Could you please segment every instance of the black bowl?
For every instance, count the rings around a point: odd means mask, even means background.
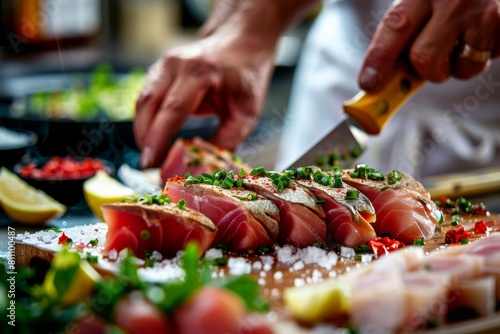
[[[18,134],[22,136],[19,143],[6,144],[5,142],[0,142],[0,166],[4,166],[9,168],[20,162],[21,160],[26,154],[31,149],[35,149],[38,139],[37,135],[31,131],[21,129],[9,128],[5,128],[1,127],[0,131],[4,131],[5,129],[14,135]]]
[[[95,173],[82,176],[77,175],[74,177],[69,178],[63,177],[52,177],[41,178],[27,177],[20,175],[20,172],[26,164],[19,164],[14,167],[14,170],[18,176],[32,186],[43,191],[56,200],[67,206],[74,206],[80,203],[84,199],[83,188],[83,184],[86,180],[95,175]],[[104,166],[104,171],[110,175],[115,175],[115,168],[114,164],[107,160],[92,158],[102,162]],[[31,160],[31,163],[34,163],[36,167],[40,167],[46,164],[51,158],[49,157],[42,157]],[[84,157],[73,157],[75,160],[80,161],[84,159]]]

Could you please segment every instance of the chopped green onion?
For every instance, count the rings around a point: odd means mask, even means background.
[[[146,230],[142,230],[140,233],[141,239],[146,240],[147,240],[151,237],[151,233],[150,232]]]
[[[402,173],[396,170],[392,170],[392,171],[388,173],[387,178],[388,184],[394,184],[402,179]]]
[[[244,177],[245,175],[245,171],[242,167],[241,169],[240,167],[239,176]]]
[[[90,240],[88,244],[90,244],[90,245],[95,247],[96,246],[98,245],[98,238],[96,238],[91,240]]]
[[[359,191],[354,189],[350,189],[348,190],[347,190],[345,198],[347,200],[354,200],[358,199],[359,195]]]
[[[88,262],[92,264],[97,264],[98,262],[98,256],[94,255],[91,255],[89,252],[88,254],[87,252],[86,257],[87,262]]]
[[[423,236],[422,238],[416,239],[413,241],[413,245],[420,246],[424,246],[426,242],[426,240]]]
[[[254,168],[250,173],[251,176],[257,175],[258,176],[265,176],[266,174],[265,168],[261,166],[261,167]]]
[[[468,244],[469,242],[469,240],[465,238],[464,238],[460,240],[460,243],[463,244]]]
[[[196,153],[200,152],[200,149],[196,146],[192,146],[191,149],[191,151]]]
[[[182,199],[178,202],[177,207],[181,210],[186,210],[186,203],[185,199]]]

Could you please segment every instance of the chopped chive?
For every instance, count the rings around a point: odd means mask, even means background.
[[[151,233],[147,230],[142,230],[140,233],[141,239],[146,240],[147,240],[151,237]]]
[[[181,199],[177,204],[177,208],[179,208],[181,210],[186,210],[186,203],[185,199]]]
[[[354,200],[358,199],[359,195],[359,191],[354,189],[350,189],[348,190],[347,190],[345,198],[347,200]]]

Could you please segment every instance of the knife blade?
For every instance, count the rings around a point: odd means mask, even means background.
[[[418,77],[405,63],[398,63],[389,82],[380,92],[373,94],[362,91],[351,99],[344,102],[343,107],[345,114],[345,118],[333,126],[315,141],[299,156],[292,163],[284,161],[277,164],[276,169],[281,170],[291,167],[307,166],[316,165],[328,169],[335,165],[344,168],[352,167],[355,161],[359,158],[369,145],[369,135],[375,135],[379,134],[404,103],[414,95],[423,85],[425,81]]]

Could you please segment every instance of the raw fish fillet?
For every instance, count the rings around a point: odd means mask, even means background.
[[[248,173],[251,169],[248,165],[244,164],[241,160],[229,152],[197,137],[192,140],[187,140],[180,138],[176,140],[170,149],[166,159],[161,168],[161,176],[164,183],[169,178],[177,175],[182,177],[187,172],[195,176],[205,173],[211,174],[214,170],[230,170],[236,173],[242,168]]]
[[[380,181],[370,179],[350,177],[350,170],[344,170],[342,174],[343,181],[356,188],[370,199],[375,209],[377,219],[372,225],[378,236],[385,234],[406,244],[413,244],[414,240],[419,239],[423,237],[427,239],[433,236],[435,227],[442,218],[442,213],[431,199],[428,193],[419,182],[407,174],[403,174],[402,179],[391,185],[386,180]]]
[[[279,234],[277,240],[281,244],[289,244],[301,248],[313,245],[315,243],[322,243],[326,242],[326,225],[324,221],[325,214],[322,208],[316,203],[317,199],[309,190],[298,185],[293,187],[285,187],[281,193],[273,186],[271,178],[264,176],[258,176],[256,175],[243,178],[245,188],[253,191],[269,199],[279,208],[280,216]]]
[[[358,198],[353,200],[346,200],[346,191],[355,189],[344,183],[343,187],[335,188],[323,185],[310,179],[311,180],[296,179],[295,182],[309,189],[316,197],[319,201],[325,201],[321,205],[326,215],[325,220],[327,228],[327,238],[329,242],[338,243],[350,247],[355,247],[365,243],[377,237],[375,232],[371,224],[375,219],[375,211],[371,203],[366,196],[360,193]]]
[[[174,201],[185,199],[187,207],[202,213],[212,220],[219,230],[212,245],[221,244],[226,245],[231,252],[244,252],[257,249],[262,246],[274,243],[278,235],[279,210],[271,201],[250,191],[233,188],[229,189],[206,184],[193,184],[185,186],[185,179],[181,177],[168,179],[163,192]],[[255,200],[246,200],[250,194],[255,195]]]
[[[197,242],[202,252],[208,249],[217,233],[217,228],[210,219],[198,212],[189,209],[181,210],[174,204],[157,205],[157,204],[115,203],[101,206],[105,222],[108,226],[108,232],[105,246],[104,255],[114,249],[118,252],[128,247],[138,258],[144,258],[147,252],[157,251],[166,257],[174,257],[179,250],[183,250],[189,242]]]

